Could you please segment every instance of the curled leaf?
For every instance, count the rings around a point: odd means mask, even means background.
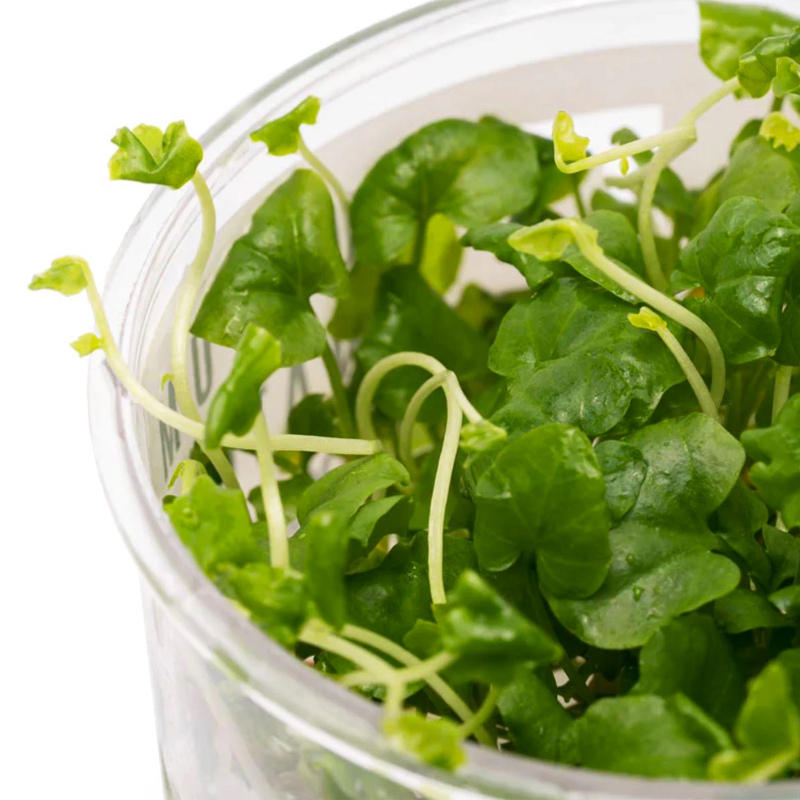
[[[163,133],[158,127],[142,124],[131,130],[127,127],[119,128],[111,142],[119,147],[109,160],[109,173],[112,180],[120,179],[149,184],[156,184],[178,189],[192,179],[203,156],[202,146],[189,135],[184,122],[180,121],[169,124]]]
[[[103,341],[93,333],[87,333],[80,336],[75,341],[71,343],[71,347],[77,352],[80,357],[85,357],[97,350],[103,348]]]
[[[553,127],[553,139],[555,147],[555,155],[556,163],[568,163],[582,160],[587,157],[587,151],[590,141],[587,137],[580,136],[576,133],[573,119],[567,112],[561,111],[556,116]]]
[[[34,290],[48,289],[56,291],[66,296],[71,296],[79,293],[85,289],[87,285],[88,264],[84,259],[74,256],[66,256],[53,261],[51,267],[46,271],[35,276],[29,285],[29,289]]]
[[[320,98],[309,96],[288,113],[278,119],[270,121],[260,128],[250,134],[250,139],[255,142],[261,142],[266,145],[268,151],[271,155],[282,156],[296,153],[300,147],[301,141],[300,127],[304,124],[311,125],[316,123],[321,104]]]
[[[792,152],[800,143],[800,130],[791,123],[786,116],[778,112],[773,112],[764,119],[759,132],[760,136],[772,142],[774,147],[783,146],[788,152]]]

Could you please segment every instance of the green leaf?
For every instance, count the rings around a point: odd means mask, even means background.
[[[797,20],[789,31],[765,38],[740,58],[737,74],[742,88],[753,97],[762,97],[768,93],[777,77],[779,63],[786,58],[796,60],[800,54],[800,35],[796,32]],[[784,84],[783,75],[780,82],[781,89]]]
[[[763,533],[767,553],[772,565],[772,580],[771,589],[776,589],[786,582],[800,582],[800,539],[790,533],[771,526],[764,526]]]
[[[774,359],[781,365],[794,366],[800,366],[800,297],[795,297],[788,302],[783,312],[781,319],[782,338]]]
[[[507,403],[492,417],[494,422],[512,432],[526,431],[538,425],[555,421],[578,425],[590,436],[638,427],[648,420],[666,389],[685,380],[685,376],[672,355],[657,336],[644,335],[628,322],[630,305],[581,279],[563,278],[551,282],[532,298],[516,304],[505,317],[489,354],[489,366],[495,373],[509,378]]]
[[[303,493],[309,488],[313,482],[312,478],[304,472],[290,478],[278,481],[280,497],[283,505],[284,513],[287,522],[295,521],[297,514],[297,506]],[[253,488],[248,495],[248,501],[253,507],[259,520],[265,521],[265,512],[261,485]]]
[[[326,342],[325,332],[310,306],[309,298],[318,292],[337,298],[348,291],[348,277],[337,243],[333,204],[324,183],[311,171],[298,170],[270,196],[255,213],[250,231],[235,242],[200,307],[192,328],[192,334],[224,346],[234,347],[249,322],[266,329],[280,342],[283,364],[289,366],[314,358],[322,353]]]
[[[410,543],[401,541],[392,548],[380,566],[367,572],[346,576],[349,621],[401,643],[408,632],[414,628],[418,620],[433,622],[427,564],[428,554],[427,533],[418,533]],[[450,591],[458,578],[465,570],[478,568],[471,541],[445,535],[444,540],[444,582],[446,591]]]
[[[427,283],[415,270],[409,268],[393,270],[383,276],[379,303],[374,319],[355,353],[356,362],[364,373],[387,355],[409,351],[426,353],[436,358],[455,373],[462,383],[485,377],[488,347],[485,339],[460,319],[453,310]],[[413,394],[430,374],[416,367],[404,367],[394,371],[382,381],[374,399],[378,409],[393,419],[402,419]]]
[[[296,153],[299,148],[301,140],[300,128],[302,124],[311,125],[316,123],[321,104],[319,98],[310,95],[284,116],[269,122],[250,134],[250,139],[255,142],[263,142],[271,155],[282,156]]]
[[[761,137],[754,137],[745,141],[737,147],[718,187],[716,199],[719,206],[732,199],[746,197],[760,201],[775,213],[783,211],[800,189],[800,178],[796,167],[785,154],[775,149]]]
[[[177,190],[193,178],[203,157],[202,146],[188,134],[184,121],[170,123],[163,133],[158,127],[141,124],[131,131],[128,127],[119,128],[111,141],[118,147],[109,162],[109,173],[112,180],[118,179],[167,186]]]
[[[442,643],[445,650],[460,657],[454,668],[460,675],[496,685],[503,685],[513,679],[518,667],[524,664],[535,666],[552,664],[564,656],[561,647],[546,633],[507,602],[473,571],[464,571],[449,594],[447,604],[436,608],[435,613],[441,629]]]
[[[213,449],[219,446],[223,436],[230,432],[241,436],[249,432],[261,410],[261,388],[266,381],[281,365],[281,344],[266,330],[250,323],[245,329],[237,345],[236,354],[231,371],[214,396],[210,405],[206,426],[206,445]]]
[[[731,728],[745,696],[745,683],[728,639],[723,635],[710,617],[699,614],[693,614],[673,621],[654,634],[641,650],[639,663],[640,679],[632,691],[636,694],[651,694],[666,698],[678,692],[692,700],[724,727]]]
[[[581,765],[593,769],[648,777],[698,779],[705,778],[707,760],[717,750],[706,736],[699,732],[694,721],[673,704],[661,697],[645,695],[601,699],[593,704],[576,724],[577,747]]]
[[[551,265],[540,260],[534,256],[523,253],[512,247],[508,242],[508,237],[522,228],[522,224],[510,222],[501,222],[470,229],[461,239],[463,245],[479,251],[490,252],[500,261],[512,265],[523,275],[530,289],[535,290],[541,286],[553,277],[554,271]]]
[[[89,268],[88,264],[84,259],[74,256],[66,256],[54,260],[49,269],[44,272],[34,276],[28,288],[35,291],[47,289],[56,291],[66,296],[73,296],[83,291],[88,286],[87,277]]]
[[[750,480],[769,507],[779,510],[786,525],[791,528],[800,525],[800,395],[793,395],[786,404],[771,427],[745,431],[741,438],[748,455],[757,461],[750,470]]]
[[[713,758],[710,765],[710,775],[712,779],[726,781],[761,782],[781,776],[800,755],[800,711],[794,701],[790,679],[786,669],[780,662],[774,662],[766,667],[749,685],[747,698],[737,720],[734,733],[742,749],[724,751]]]
[[[240,567],[226,567],[221,573],[220,582],[224,591],[248,611],[253,622],[281,645],[290,649],[296,644],[300,630],[313,613],[313,606],[310,599],[309,588],[303,577],[275,569],[264,563],[253,563]]]
[[[452,285],[456,279],[463,255],[463,251],[458,234],[453,224],[448,217],[443,214],[437,213],[430,217],[427,224],[424,240],[424,247],[419,268],[422,275],[434,291],[442,296]]]
[[[649,468],[635,504],[610,535],[612,560],[608,575],[601,589],[587,600],[566,600],[548,595],[549,604],[559,620],[585,642],[608,650],[643,646],[657,630],[675,618],[733,591],[740,579],[739,569],[727,558],[711,553],[716,541],[705,522],[729,494],[740,474],[745,455],[738,443],[721,425],[703,414],[693,414],[686,417],[668,419],[634,433],[622,440],[640,450]]]
[[[85,357],[98,350],[103,349],[104,345],[103,341],[93,333],[87,333],[82,335],[77,339],[71,343],[71,347],[77,352],[80,357]]]
[[[619,521],[634,505],[646,476],[648,466],[641,452],[636,448],[617,439],[600,442],[594,449],[600,467],[603,472],[606,485],[606,497],[612,521]]]
[[[523,755],[546,760],[573,763],[569,745],[574,721],[555,695],[534,672],[519,672],[511,683],[502,689],[497,705],[509,732],[515,751]]]
[[[461,747],[462,736],[458,725],[447,719],[428,719],[417,713],[409,712],[384,722],[384,733],[401,748],[417,756],[425,763],[446,770],[454,770],[466,760]]]
[[[748,589],[738,588],[729,594],[717,600],[714,604],[714,616],[718,624],[729,634],[737,634],[757,629],[782,627],[791,623],[771,606],[766,597]]]
[[[424,233],[430,217],[440,212],[457,225],[469,227],[495,222],[528,206],[536,196],[540,170],[534,139],[523,131],[494,119],[486,118],[477,123],[456,119],[443,120],[424,127],[381,158],[369,172],[353,198],[351,220],[357,261],[382,266],[416,264],[422,251]]]
[[[717,212],[708,227],[691,242],[681,256],[677,282],[681,288],[703,287],[703,298],[688,298],[685,304],[707,322],[716,334],[727,359],[733,363],[746,363],[774,353],[781,340],[781,313],[789,275],[800,254],[800,231],[783,215],[772,212],[761,202],[752,198],[736,198],[724,203]]]
[[[474,534],[476,551],[483,568],[495,571],[507,570],[524,553],[535,554],[537,570],[542,587],[556,596],[587,597],[598,589],[606,575],[610,557],[608,538],[610,524],[603,475],[588,438],[574,427],[551,423],[531,431],[507,445],[480,479],[476,491],[477,515]]]
[[[334,507],[325,507],[314,512],[304,525],[302,530],[306,540],[305,569],[310,595],[317,607],[323,619],[336,629],[342,628],[347,618],[347,599],[345,583],[345,571],[347,564],[347,546],[348,542],[347,527],[348,518],[345,513]]]
[[[714,2],[700,2],[701,25],[700,54],[704,62],[713,73],[724,80],[734,77],[739,67],[739,59],[765,38],[790,32],[799,23],[792,18],[776,11],[757,6]]]
[[[603,250],[606,256],[627,272],[643,277],[645,272],[644,262],[636,230],[624,215],[615,211],[603,210],[592,212],[582,221],[598,231],[598,244]],[[638,304],[642,301],[625,290],[603,273],[583,255],[577,245],[573,243],[567,249],[562,258],[582,275],[629,303]]]
[[[207,475],[199,476],[188,493],[176,498],[165,510],[180,539],[193,555],[201,569],[212,578],[223,565],[246,566],[249,562],[265,562],[265,553],[259,546],[254,536],[245,498],[241,491],[220,487]]]
[[[770,603],[782,614],[794,620],[800,616],[800,585],[794,585],[785,587],[773,593],[769,597]]]
[[[381,274],[379,269],[371,265],[356,263],[350,273],[351,293],[338,301],[328,328],[329,333],[337,339],[346,340],[356,339],[362,335],[373,319],[377,302]]]
[[[732,551],[738,555],[741,562],[762,587],[769,587],[772,577],[772,565],[763,547],[754,538],[765,527],[768,517],[768,510],[755,491],[749,488],[745,482],[740,479],[729,496],[716,512],[712,528]]]

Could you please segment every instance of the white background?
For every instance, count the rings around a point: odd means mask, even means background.
[[[410,0],[165,0],[147,1],[0,0],[0,334],[3,369],[0,385],[0,735],[0,800],[157,800],[161,791],[136,571],[116,531],[98,482],[89,439],[86,403],[86,366],[67,345],[93,326],[85,298],[26,292],[30,276],[47,268],[54,257],[75,253],[87,257],[101,283],[107,266],[148,190],[144,185],[107,181],[106,163],[114,148],[108,141],[118,126],[183,120],[197,136],[236,103],[284,69],[348,34],[421,3]]]

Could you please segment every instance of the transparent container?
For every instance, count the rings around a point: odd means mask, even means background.
[[[797,783],[759,788],[632,779],[570,768],[468,746],[468,763],[454,775],[428,768],[388,748],[380,734],[380,708],[313,672],[258,631],[203,576],[168,524],[159,502],[172,467],[187,454],[191,442],[147,417],[120,389],[100,359],[89,376],[92,430],[100,473],[116,521],[140,569],[165,795],[174,800],[205,800],[471,798],[599,800],[603,798],[798,798]],[[694,0],[468,0],[434,3],[347,40],[280,76],[226,116],[204,138],[204,170],[214,194],[221,232],[213,260],[218,265],[231,241],[247,229],[251,213],[273,185],[297,165],[292,159],[271,158],[247,139],[248,131],[285,112],[311,92],[325,100],[319,125],[308,131],[308,140],[351,190],[380,154],[424,123],[446,116],[478,117],[488,112],[545,133],[558,109],[569,109],[598,148],[621,122],[646,135],[674,123],[693,102],[717,85],[697,56],[698,15]],[[141,211],[120,248],[105,291],[105,301],[124,356],[155,395],[169,363],[169,331],[173,296],[199,237],[200,215],[191,191],[158,190]],[[728,100],[701,121],[699,145],[683,156],[678,169],[700,182],[724,160],[725,145],[740,123],[761,110],[757,103]],[[301,376],[296,370],[279,378],[267,399],[272,428],[280,431],[293,395],[327,385],[314,363]],[[193,341],[194,384],[198,401],[206,404],[216,381],[226,374],[231,352]],[[465,273],[495,288],[512,275],[473,256]],[[792,13],[797,0],[771,0],[770,5]]]

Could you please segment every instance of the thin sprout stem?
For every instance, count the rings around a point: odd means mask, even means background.
[[[572,177],[572,190],[578,213],[581,218],[587,216],[587,210],[580,190],[580,186],[577,178]]]
[[[290,566],[288,540],[283,505],[279,489],[271,439],[264,414],[260,412],[257,417],[253,429],[260,476],[260,481],[267,525],[270,549],[270,561],[273,568],[286,569]]]
[[[776,372],[775,379],[772,413],[772,417],[773,425],[789,398],[791,390],[791,383],[793,375],[793,367],[789,366],[779,366]]]
[[[342,677],[341,684],[348,687],[375,683],[380,684],[398,683],[402,685],[421,680],[427,681],[433,675],[437,674],[451,665],[457,660],[457,656],[446,652],[441,652],[430,658],[416,663],[398,670],[393,669],[390,673],[377,673],[369,668],[350,673]]]
[[[405,666],[414,666],[423,662],[422,660],[394,642],[372,631],[352,625],[346,624],[341,631],[342,636],[373,648],[389,656]],[[437,674],[432,674],[426,678],[428,685],[452,710],[464,723],[473,718],[473,712],[463,699]],[[485,730],[480,726],[473,732],[480,744],[493,745],[493,740]]]
[[[375,440],[377,436],[372,419],[372,403],[379,384],[387,374],[395,369],[407,366],[415,366],[434,374],[447,371],[446,367],[434,357],[422,353],[412,352],[402,352],[385,357],[378,362],[367,372],[359,388],[356,400],[356,423],[359,434],[362,438]],[[468,400],[457,380],[454,379],[450,385],[456,400],[464,415],[473,423],[482,421],[483,417]]]
[[[384,705],[385,720],[391,720],[397,718],[402,713],[403,707],[403,702],[406,685],[402,683],[391,683],[386,685],[386,695]]]
[[[354,422],[346,394],[341,372],[338,361],[329,344],[326,343],[322,356],[323,363],[327,372],[336,409],[345,437],[353,437],[355,428]]]
[[[428,523],[428,568],[431,596],[433,604],[442,604],[447,602],[443,579],[444,534],[446,506],[459,445],[462,422],[462,412],[450,388],[446,385],[447,419],[440,457],[437,467],[431,501]]]
[[[400,426],[398,435],[400,460],[406,465],[409,470],[415,470],[416,466],[413,455],[413,429],[420,411],[426,400],[441,386],[448,381],[448,376],[453,375],[450,371],[445,371],[433,375],[419,388],[410,401]]]
[[[692,142],[677,142],[659,149],[647,170],[641,192],[638,219],[640,236],[648,279],[654,287],[662,291],[666,288],[667,282],[658,254],[652,212],[657,188],[662,173],[671,162],[687,149]],[[698,120],[718,103],[739,89],[740,85],[738,78],[734,78],[724,83],[693,107],[680,122],[679,126],[694,129]]]
[[[627,144],[613,147],[601,153],[567,164],[560,155],[556,152],[556,162],[560,171],[570,174],[586,171],[625,158],[629,158],[657,148],[663,148],[675,143],[693,142],[697,134],[691,125],[682,125],[674,129],[637,140]]]
[[[189,331],[195,303],[214,244],[216,233],[216,211],[209,188],[199,170],[191,179],[200,205],[202,217],[202,227],[200,241],[195,256],[184,277],[179,291],[171,340],[171,378],[179,411],[185,416],[198,422],[202,421],[189,384],[187,361],[189,346]],[[226,486],[239,489],[239,483],[232,465],[221,449],[206,449],[202,440],[197,440],[199,445],[206,453],[210,461],[217,470]]]
[[[467,738],[483,727],[495,710],[500,696],[500,689],[491,685],[483,702],[479,708],[460,728],[460,733],[463,738]]]
[[[583,254],[593,265],[627,291],[634,295],[643,302],[693,332],[701,341],[708,352],[711,364],[712,379],[710,391],[715,407],[719,409],[724,395],[726,380],[726,365],[724,355],[715,334],[705,322],[683,306],[644,281],[623,269],[609,259],[599,247],[582,230],[578,222],[573,229],[576,243]]]
[[[310,645],[332,653],[348,660],[364,671],[368,671],[372,675],[376,676],[381,682],[387,684],[391,682],[396,671],[383,659],[355,643],[349,642],[333,633],[320,620],[313,620],[304,626],[299,635],[300,640]]]
[[[316,171],[319,175],[329,186],[336,196],[346,216],[349,215],[350,201],[347,193],[338,179],[327,167],[308,147],[302,137],[300,137],[299,152],[311,168]]]
[[[201,443],[205,437],[205,426],[200,422],[190,419],[157,399],[136,379],[119,352],[104,310],[101,298],[90,269],[85,272],[87,284],[86,290],[108,365],[116,377],[134,401],[159,421]],[[309,452],[336,455],[371,455],[381,451],[382,445],[378,439],[369,440],[285,434],[272,437],[272,449],[276,452]],[[256,449],[255,438],[251,435],[241,437],[226,434],[221,442],[224,447],[252,451]]]

